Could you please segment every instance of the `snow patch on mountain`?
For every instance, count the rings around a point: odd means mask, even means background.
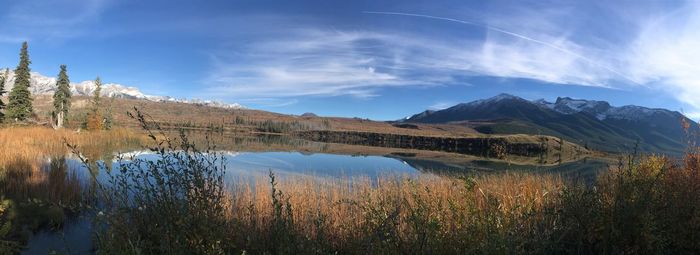
[[[651,117],[655,114],[669,114],[673,112],[663,109],[653,109],[639,106],[627,105],[629,106],[613,107],[608,102],[602,101],[590,100],[574,99],[567,97],[560,97],[553,103],[543,99],[532,101],[538,105],[564,114],[587,113],[595,117],[600,120],[611,119],[639,120]]]
[[[485,105],[496,103],[507,100],[508,100],[528,101],[524,99],[519,97],[504,93],[503,93],[496,96],[490,98],[473,101],[469,103],[458,104],[456,107],[458,108],[461,107],[469,107]]]
[[[190,99],[179,99],[168,96],[163,96],[147,95],[143,93],[137,88],[114,83],[106,83],[102,85],[101,96],[109,97],[146,100],[160,102],[174,102],[194,104],[223,108],[238,109],[246,108],[238,103],[231,104],[212,100]],[[29,90],[34,95],[52,95],[57,89],[57,80],[53,77],[48,77],[36,72],[31,72],[30,86]],[[95,81],[83,81],[78,83],[71,82],[70,89],[74,96],[92,96],[96,88]],[[15,77],[14,72],[10,70],[8,78],[5,85],[5,90],[10,92],[14,85]],[[4,69],[0,69],[4,74]]]

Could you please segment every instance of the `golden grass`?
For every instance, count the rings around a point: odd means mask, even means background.
[[[143,139],[143,135],[124,128],[117,128],[108,131],[76,132],[72,130],[64,129],[55,130],[50,128],[33,126],[31,127],[14,127],[0,128],[0,144],[4,145],[0,157],[0,169],[4,166],[11,162],[19,160],[32,161],[39,161],[48,157],[57,156],[65,156],[69,153],[65,142],[79,146],[83,152],[89,155],[99,155],[104,152],[132,147],[139,144]]]
[[[68,200],[75,201],[80,198],[79,189],[80,182],[75,174],[68,171],[65,160],[70,154],[66,142],[80,147],[82,152],[90,158],[99,159],[106,157],[113,158],[113,153],[118,150],[133,148],[144,141],[143,135],[121,128],[107,131],[85,132],[77,132],[65,129],[56,130],[44,127],[30,126],[32,127],[12,127],[0,128],[0,143],[3,147],[0,156],[0,195],[11,196],[19,198],[33,197],[55,201]]]
[[[335,247],[342,247],[343,240],[356,240],[368,233],[362,233],[369,226],[381,225],[384,221],[395,221],[400,239],[409,240],[418,230],[415,225],[422,220],[431,219],[441,224],[450,223],[440,227],[440,232],[454,231],[465,226],[457,226],[460,217],[475,218],[480,214],[490,211],[505,215],[522,215],[530,211],[540,211],[549,202],[553,201],[564,186],[562,179],[556,175],[541,175],[517,173],[504,173],[495,175],[486,175],[470,179],[459,179],[429,175],[414,177],[382,177],[377,179],[357,178],[349,180],[327,179],[296,176],[284,177],[275,188],[283,193],[279,198],[283,207],[290,206],[292,214],[289,220],[294,223],[295,232],[302,233],[311,239],[317,238],[322,230],[323,238]],[[230,203],[228,216],[232,221],[240,222],[248,228],[249,233],[264,233],[275,224],[275,207],[269,177],[257,177],[252,181],[244,179],[235,182],[228,195]]]

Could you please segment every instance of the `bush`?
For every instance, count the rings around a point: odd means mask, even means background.
[[[134,117],[139,121],[155,145],[150,149],[157,155],[153,158],[119,159],[119,169],[109,174],[109,182],[99,185],[104,204],[96,212],[96,245],[98,253],[117,254],[231,254],[235,253],[270,254],[558,254],[566,253],[587,254],[658,254],[694,254],[700,251],[700,151],[690,151],[681,163],[661,156],[630,157],[591,184],[567,183],[557,176],[533,173],[513,173],[487,174],[459,179],[433,176],[411,178],[389,177],[375,179],[329,180],[289,177],[280,182],[272,172],[268,177],[269,185],[255,185],[259,180],[242,179],[228,190],[223,181],[225,166],[223,156],[208,149],[198,150],[182,131],[177,139],[170,138],[136,109]]]
[[[225,205],[223,184],[224,160],[222,156],[208,150],[199,151],[181,131],[180,139],[174,140],[169,138],[161,131],[152,132],[147,127],[145,116],[135,108],[135,115],[130,115],[141,123],[148,132],[149,136],[156,145],[150,149],[157,155],[154,159],[134,158],[120,158],[118,171],[109,172],[109,180],[105,183],[98,183],[100,198],[105,205],[96,209],[96,232],[95,245],[98,253],[111,254],[223,254],[226,241]],[[85,165],[90,167],[88,159],[81,157]],[[99,170],[106,170],[104,164],[98,164]],[[74,153],[81,155],[74,146]]]

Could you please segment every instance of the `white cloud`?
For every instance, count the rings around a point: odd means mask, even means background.
[[[457,104],[453,102],[447,102],[439,101],[441,102],[437,102],[432,105],[428,107],[428,109],[433,110],[440,110],[448,108],[453,106]]]
[[[319,29],[312,26],[283,35],[256,42],[247,48],[234,50],[239,54],[220,53],[213,56],[214,70],[207,79],[209,93],[225,93],[233,97],[282,97],[316,95],[322,96],[349,95],[368,97],[377,95],[382,87],[413,86],[437,86],[453,83],[463,76],[488,76],[532,79],[556,84],[592,86],[619,89],[633,89],[640,88],[665,91],[690,108],[691,112],[700,112],[700,13],[700,4],[690,2],[675,13],[668,13],[669,8],[653,7],[622,11],[620,4],[607,5],[607,10],[581,8],[554,6],[545,9],[531,10],[524,6],[496,15],[487,12],[482,20],[469,21],[422,15],[407,17],[388,17],[403,19],[434,19],[461,24],[470,29],[481,28],[486,34],[460,40],[403,30],[336,30]],[[599,17],[595,11],[605,12],[606,17]],[[596,21],[595,28],[591,28],[590,21]],[[431,108],[438,108],[444,105],[435,105]]]
[[[671,14],[658,17],[645,23],[643,28],[627,53],[630,65],[630,73],[643,82],[660,88],[676,96],[679,100],[692,106],[694,111],[700,110],[700,3],[690,3],[687,7]]]
[[[375,96],[378,88],[390,86],[427,86],[445,82],[449,78],[429,75],[409,75],[398,62],[393,59],[394,54],[391,47],[406,48],[404,40],[410,39],[368,32],[347,32],[312,30],[302,30],[290,37],[273,39],[267,42],[258,42],[243,51],[246,53],[218,54],[212,57],[214,69],[205,82],[214,85],[209,89],[209,93],[223,93],[241,98],[252,97],[324,96],[349,95],[362,98]],[[383,45],[376,51],[377,45]]]
[[[244,49],[212,55],[214,70],[205,81],[212,86],[207,90],[213,94],[226,94],[237,98],[277,96],[281,97],[319,95],[323,96],[350,95],[361,97],[375,96],[378,89],[385,87],[408,86],[436,86],[454,83],[456,76],[483,75],[503,77],[535,79],[553,83],[599,86],[607,86],[607,80],[616,75],[605,68],[580,59],[576,54],[583,54],[583,48],[570,41],[562,40],[545,45],[502,33],[491,34],[484,40],[471,40],[458,42],[444,41],[437,38],[427,38],[412,34],[384,33],[364,31],[352,31],[348,32],[306,29],[287,36],[256,43]]]

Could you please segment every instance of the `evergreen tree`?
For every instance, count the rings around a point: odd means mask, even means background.
[[[20,54],[20,61],[14,73],[15,75],[15,81],[14,86],[9,96],[9,102],[7,108],[7,116],[11,119],[19,120],[20,121],[25,120],[30,117],[33,112],[32,99],[29,89],[30,85],[30,61],[27,49],[28,47],[27,42],[23,42]]]
[[[93,98],[92,102],[93,106],[93,112],[98,112],[99,110],[101,98],[101,91],[102,85],[100,77],[97,77],[95,81],[95,89],[93,92]]]
[[[113,108],[115,97],[111,96],[109,100],[108,106],[104,107],[107,109],[105,109],[104,118],[103,116],[104,122],[103,129],[108,130],[112,129],[113,121]]]
[[[9,77],[9,70],[5,68],[5,72],[0,73],[0,122],[1,124],[4,120],[5,115],[3,111],[5,110],[6,106],[2,99],[3,95],[6,93],[5,89],[5,85],[6,81]]]
[[[101,96],[100,98],[102,83],[101,85],[101,80],[98,76],[95,81],[95,89],[93,93],[92,104],[90,113],[88,114],[87,123],[87,130],[101,130],[103,127],[103,120],[102,115],[100,112],[100,106]]]
[[[55,127],[59,128],[63,127],[63,123],[67,120],[68,112],[70,108],[71,104],[70,98],[71,98],[70,86],[70,82],[67,73],[67,69],[66,65],[61,65],[60,70],[57,81],[57,90],[53,96],[53,100],[54,110],[53,115],[55,123]]]

